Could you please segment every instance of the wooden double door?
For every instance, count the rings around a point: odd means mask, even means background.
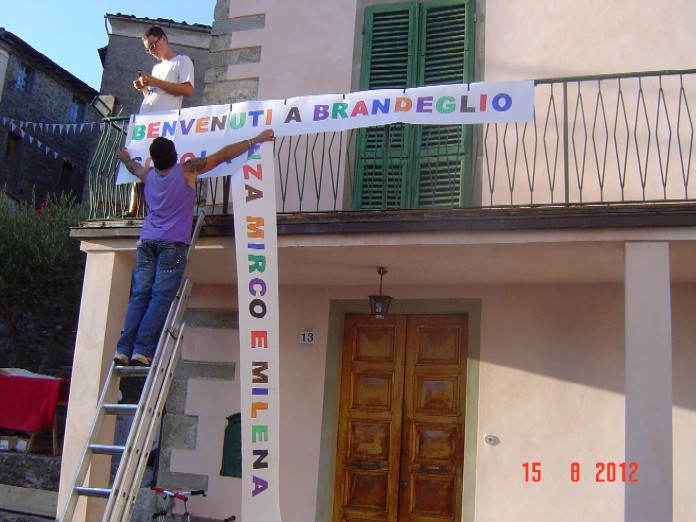
[[[459,521],[461,517],[467,347],[467,317],[460,315],[398,315],[379,320],[363,315],[350,315],[346,317],[343,348],[334,512],[334,522],[422,522]]]

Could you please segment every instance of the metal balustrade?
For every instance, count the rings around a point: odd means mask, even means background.
[[[406,146],[393,154],[391,144],[406,134],[404,124],[374,130],[366,139],[383,140],[373,148],[380,156],[369,182],[359,175],[361,137],[358,130],[277,138],[275,145],[278,212],[286,213],[394,208],[525,207],[532,206],[638,204],[691,201],[695,191],[690,175],[693,164],[694,131],[689,99],[696,97],[696,69],[544,79],[535,81],[535,113],[534,122],[472,125],[465,130],[463,126],[429,126],[417,135],[422,144],[431,139],[429,157],[415,158]],[[129,185],[113,185],[117,163],[115,152],[124,140],[128,118],[109,118],[89,169],[91,219],[123,218],[127,209]],[[229,178],[213,178],[199,182],[198,203],[210,214],[231,214]],[[409,160],[420,179],[392,180]],[[409,186],[411,193],[402,198],[374,197],[373,191],[403,190]],[[441,170],[456,165],[453,173]],[[431,140],[440,140],[433,149]]]
[[[105,124],[100,138],[88,168],[89,210],[89,219],[122,218],[127,211],[129,193],[130,189],[129,185],[115,185],[115,174],[119,161],[115,152],[124,144],[129,116],[108,118],[103,119]]]

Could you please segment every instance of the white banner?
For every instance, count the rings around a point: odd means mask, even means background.
[[[264,129],[271,128],[277,137],[326,132],[334,132],[395,123],[426,124],[466,124],[534,121],[534,81],[489,82],[421,87],[409,89],[385,89],[342,94],[331,94],[299,97],[285,100],[251,101],[225,105],[195,107],[166,113],[132,116],[126,145],[132,157],[149,166],[149,145],[154,137],[163,136],[175,140],[180,162],[194,156],[204,156],[229,144],[254,137]],[[221,166],[203,176],[212,177],[230,174],[240,168],[238,164]],[[117,177],[117,183],[139,181],[121,165]]]
[[[240,173],[232,177],[237,272],[240,348],[240,364],[239,371],[241,390],[242,435],[242,521],[281,522],[279,498],[279,343],[279,310],[276,211],[274,162],[272,142],[265,142],[249,151],[243,158],[246,162]]]

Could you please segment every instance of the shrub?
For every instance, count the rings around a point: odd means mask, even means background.
[[[50,198],[37,208],[34,202],[15,203],[0,191],[0,294],[0,323],[4,328],[4,346],[0,345],[5,366],[19,366],[36,371],[43,371],[71,363],[86,256],[79,250],[79,243],[69,238],[69,230],[86,217],[84,210],[75,204],[72,198],[65,196]]]

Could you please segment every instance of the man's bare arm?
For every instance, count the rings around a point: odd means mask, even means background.
[[[197,157],[187,161],[182,166],[184,175],[191,186],[195,186],[195,180],[198,175],[205,173],[213,169],[222,163],[230,160],[241,155],[247,151],[255,144],[265,141],[269,141],[274,139],[274,135],[273,131],[269,129],[264,131],[254,138],[247,140],[231,144],[224,147],[207,157]]]
[[[123,162],[129,172],[130,172],[137,177],[142,181],[145,182],[146,176],[149,169],[146,168],[137,161],[131,158],[129,153],[124,146],[117,151],[117,155],[120,161]]]
[[[204,157],[196,157],[185,162],[183,168],[185,172],[189,172],[192,174],[198,175],[208,171],[211,168],[206,168],[208,158]]]

